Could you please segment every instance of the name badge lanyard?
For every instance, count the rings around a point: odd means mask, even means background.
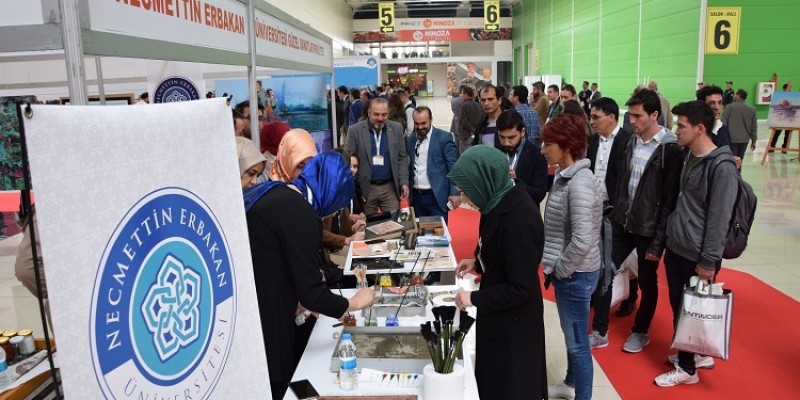
[[[516,167],[518,160],[519,156],[518,158],[519,153],[517,152],[515,152],[513,158],[509,155],[509,163],[512,169],[516,171]]]
[[[376,134],[375,132],[376,142],[376,153],[375,155],[376,157],[381,156],[381,150],[380,152],[381,144],[381,140],[382,132],[377,132]]]

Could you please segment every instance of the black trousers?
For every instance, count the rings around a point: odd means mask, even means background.
[[[789,135],[789,131],[785,130],[784,131],[778,130],[776,130],[770,144],[771,147],[775,147],[777,143],[779,137],[783,132],[784,138],[782,148],[787,148],[788,146]],[[774,150],[770,150],[771,153]]]
[[[639,274],[638,280],[642,293],[642,299],[635,317],[635,321],[632,331],[638,333],[647,333],[655,313],[658,297],[658,291],[657,272],[658,262],[644,259],[646,252],[652,242],[652,237],[639,236],[628,232],[619,224],[612,223],[613,246],[612,251],[612,262],[619,267],[635,248],[638,254]],[[598,288],[592,296],[592,303],[595,309],[595,313],[592,322],[592,330],[598,331],[601,335],[605,335],[608,329],[611,298],[611,290],[607,290],[605,294],[601,296]]]
[[[675,328],[681,311],[683,292],[683,288],[690,283],[690,278],[697,275],[696,270],[698,263],[681,256],[667,248],[664,259],[668,284],[670,305],[673,313],[673,325]],[[694,353],[678,351],[679,367],[690,373],[695,373]],[[716,273],[718,273],[721,267],[721,260],[716,266]]]
[[[733,155],[738,157],[743,158],[746,151],[749,143],[731,143],[731,145],[730,145]]]

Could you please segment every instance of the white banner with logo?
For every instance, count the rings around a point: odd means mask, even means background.
[[[137,107],[33,106],[33,117],[24,119],[36,198],[36,208],[65,398],[84,399],[113,398],[205,399],[210,398],[270,398],[270,388],[255,289],[230,110],[223,98]]]
[[[206,86],[203,78],[202,67],[195,63],[157,60],[145,60],[148,85],[148,91],[151,104],[204,99],[206,92]]]

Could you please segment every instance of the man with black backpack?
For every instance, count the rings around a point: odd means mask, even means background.
[[[680,179],[680,192],[675,209],[668,219],[665,261],[670,303],[673,313],[673,322],[676,322],[681,311],[682,293],[684,286],[688,285],[692,276],[711,282],[719,271],[734,210],[740,190],[740,181],[730,148],[726,145],[717,148],[712,138],[715,121],[714,109],[702,101],[694,101],[679,104],[671,111],[678,116],[676,133],[679,145],[689,150],[685,157]],[[713,368],[714,360],[707,356],[682,351],[675,355],[670,355],[667,361],[674,365],[674,369],[655,378],[655,384],[665,387],[698,383],[699,379],[696,368]]]

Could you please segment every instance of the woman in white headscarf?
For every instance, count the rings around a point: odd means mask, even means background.
[[[241,186],[243,190],[256,184],[259,176],[264,172],[267,160],[261,153],[252,141],[243,137],[236,137],[238,159],[239,163],[239,170],[241,178]]]

